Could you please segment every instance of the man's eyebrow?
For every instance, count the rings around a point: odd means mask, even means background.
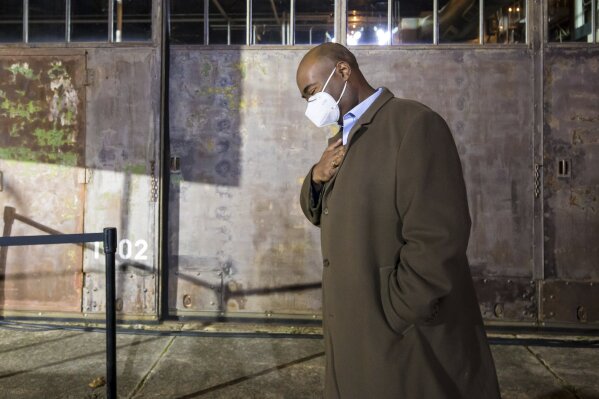
[[[308,90],[313,86],[317,85],[317,83],[312,83],[307,85],[306,85],[303,90],[302,93],[307,94]]]

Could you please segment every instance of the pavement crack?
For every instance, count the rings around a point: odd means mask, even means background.
[[[559,375],[556,371],[553,370],[549,363],[544,360],[541,356],[536,353],[528,346],[524,346],[544,367],[561,383],[562,387],[572,394],[576,399],[581,399],[581,398],[576,391],[576,388],[565,379]]]
[[[270,373],[285,369],[301,363],[305,362],[324,356],[325,352],[320,352],[291,361],[265,369],[231,380],[182,396],[181,396],[176,399],[191,399],[241,383],[252,379],[266,375]]]
[[[151,366],[146,373],[128,396],[128,399],[130,399],[136,396],[143,389],[151,374],[158,364],[168,351],[177,337],[173,335],[171,338],[155,361]]]

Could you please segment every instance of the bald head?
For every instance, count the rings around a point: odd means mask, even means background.
[[[324,43],[317,46],[308,51],[301,62],[305,60],[322,61],[328,61],[331,65],[335,65],[338,61],[343,61],[349,64],[352,69],[358,69],[358,64],[354,55],[354,54],[341,44],[329,42],[328,43]]]
[[[347,83],[347,89],[339,102],[339,106],[342,116],[374,91],[362,74],[360,70],[354,54],[341,44],[333,43],[323,43],[309,50],[301,60],[297,70],[296,80],[301,96],[306,100],[316,93],[323,90],[327,78],[332,74],[331,78],[325,90],[337,101],[340,97],[345,83]]]

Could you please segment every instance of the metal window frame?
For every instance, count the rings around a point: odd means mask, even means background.
[[[29,0],[23,0],[23,43],[29,43]]]
[[[65,7],[65,42],[70,44],[71,40],[71,1],[73,0],[66,0]]]
[[[204,19],[203,23],[204,25],[203,27],[204,45],[209,45],[209,8],[210,0],[203,0],[203,7]]]
[[[578,42],[574,41],[562,42],[555,42],[549,41],[548,10],[549,12],[548,2],[544,1],[542,3],[543,21],[542,25],[543,33],[543,46],[547,47],[568,48],[582,48],[595,47],[595,45],[599,43],[599,37],[597,33],[597,13],[599,0],[591,0],[591,22],[592,38],[591,42]],[[530,0],[527,0],[527,5]]]

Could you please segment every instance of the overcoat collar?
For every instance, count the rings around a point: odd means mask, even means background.
[[[386,87],[382,87],[382,92],[375,100],[372,104],[356,122],[349,133],[347,142],[346,146],[349,146],[352,138],[355,132],[362,126],[370,124],[375,115],[380,109],[384,104],[394,97],[393,93]],[[329,145],[337,140],[342,137],[343,130],[342,126],[337,133],[327,141]]]
[[[381,93],[372,104],[356,122],[349,133],[346,145],[348,151],[351,144],[351,141],[355,133],[361,128],[371,123],[376,114],[383,106],[385,104],[394,97],[393,93],[384,86]],[[347,156],[347,154],[341,161],[337,170],[333,177],[324,185],[324,191],[325,197],[332,187]],[[342,137],[343,130],[342,128],[333,136],[328,140],[329,145],[336,141]]]

